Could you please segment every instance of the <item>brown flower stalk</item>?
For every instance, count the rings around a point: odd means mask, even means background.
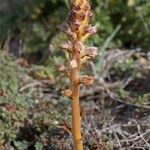
[[[93,84],[93,77],[87,76],[87,75],[80,77],[80,70],[89,59],[94,58],[97,54],[97,48],[95,47],[85,47],[84,42],[87,38],[96,33],[96,27],[91,25],[90,23],[92,15],[91,8],[89,3],[88,0],[71,0],[69,5],[70,7],[68,16],[66,22],[65,22],[59,27],[61,31],[63,31],[68,37],[68,41],[61,44],[60,46],[64,51],[69,53],[69,59],[66,64],[65,66],[60,66],[59,71],[63,72],[70,80],[70,89],[68,89],[62,92],[63,95],[69,97],[71,100],[71,105],[72,123],[71,134],[72,132],[75,150],[83,150],[83,146],[81,132],[80,130],[81,126],[80,108],[79,99],[79,88],[80,84],[90,85]]]

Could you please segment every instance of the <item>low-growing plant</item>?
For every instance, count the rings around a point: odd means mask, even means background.
[[[65,51],[63,52],[68,53],[68,59],[66,65],[63,65],[59,67],[59,71],[63,72],[70,80],[70,88],[62,92],[63,95],[69,97],[71,100],[71,110],[72,122],[72,126],[71,128],[66,125],[66,129],[72,134],[74,143],[74,146],[76,150],[82,150],[83,148],[83,142],[81,134],[81,114],[79,100],[80,84],[89,85],[93,84],[94,78],[88,75],[80,76],[80,72],[81,68],[83,68],[85,63],[90,59],[95,57],[97,54],[97,48],[95,47],[86,47],[84,44],[85,40],[89,37],[96,33],[97,31],[96,27],[90,24],[92,16],[92,13],[90,4],[88,0],[73,0],[69,2],[69,13],[67,19],[63,24],[59,26],[60,30],[64,32],[68,37],[68,41],[61,44],[60,47]]]
[[[23,93],[19,92],[19,84],[21,80],[21,76],[27,71],[24,70],[15,63],[11,57],[4,53],[0,51],[0,143],[4,144],[2,143],[8,142],[16,138],[17,135],[16,134],[19,130],[20,127],[23,126],[25,118],[27,118],[28,111],[27,111],[30,106],[32,103],[32,101],[31,94],[27,93]]]

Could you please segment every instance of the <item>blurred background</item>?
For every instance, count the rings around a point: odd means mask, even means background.
[[[14,149],[20,150],[33,149],[40,150],[44,149],[57,150],[70,150],[72,144],[69,135],[57,128],[58,124],[65,121],[70,121],[70,115],[69,102],[60,95],[61,90],[68,86],[68,82],[63,75],[56,71],[56,66],[65,63],[65,56],[59,47],[59,44],[66,39],[65,35],[56,28],[66,19],[68,12],[68,0],[0,0],[0,149]],[[99,150],[102,146],[106,149],[129,149],[142,147],[148,149],[150,145],[150,134],[148,124],[150,120],[150,55],[150,0],[91,0],[92,9],[94,14],[92,24],[97,25],[98,33],[87,41],[87,45],[96,46],[99,48],[99,54],[94,62],[87,64],[86,69],[82,71],[94,76],[96,79],[94,86],[90,88],[81,87],[81,95],[82,105],[85,106],[87,112],[83,120],[83,130],[85,134],[84,141],[87,149],[93,150],[97,149]],[[140,130],[144,134],[142,139],[139,135],[139,126],[136,125],[140,123]],[[130,130],[127,128],[129,122],[131,123]],[[116,127],[120,127],[119,133]],[[106,127],[109,127],[109,133]]]
[[[58,45],[63,38],[64,40],[64,35],[57,30],[56,26],[64,21],[66,17],[68,12],[67,6],[67,1],[63,0],[42,0],[44,1],[36,0],[0,0],[0,44],[2,49],[7,42],[10,51],[16,51],[14,52],[17,56],[20,54],[24,55],[28,55],[41,54],[38,63],[42,62],[44,58],[40,58],[45,54],[46,54],[50,44],[52,45],[51,50],[53,55],[58,49]],[[92,5],[94,12],[93,24],[97,25],[98,31],[96,36],[89,40],[90,43],[101,48],[109,36],[111,39],[107,47],[108,48],[113,48],[115,47],[132,49],[138,47],[144,50],[148,50],[150,43],[150,31],[149,33],[150,25],[150,2],[147,0],[115,0],[117,1],[110,0],[106,0],[100,1],[96,0],[92,0]],[[115,32],[115,29],[120,25],[120,29]],[[116,35],[111,38],[111,37],[112,33]]]

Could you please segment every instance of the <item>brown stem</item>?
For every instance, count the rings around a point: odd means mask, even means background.
[[[80,76],[80,68],[79,66],[76,68],[72,69],[71,74],[71,86],[72,94],[71,107],[72,123],[72,132],[74,144],[75,150],[83,150],[83,145],[81,133],[81,122],[80,111],[79,94],[79,81],[78,83]],[[74,59],[78,62],[78,65],[80,61],[79,57],[80,59],[79,55],[75,49],[73,55]]]

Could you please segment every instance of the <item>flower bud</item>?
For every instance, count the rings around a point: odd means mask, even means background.
[[[60,93],[64,96],[71,98],[72,96],[72,91],[69,89],[63,91]]]
[[[77,19],[73,20],[75,21],[70,21],[69,24],[72,31],[76,33],[77,32],[79,31],[80,23],[81,22]]]
[[[89,20],[91,20],[93,16],[93,13],[90,11],[89,10],[88,16]]]
[[[86,5],[84,7],[84,11],[89,11],[91,8],[89,4],[90,3],[86,3]]]
[[[87,38],[91,36],[97,32],[97,30],[96,26],[91,27],[89,24],[88,26],[84,27],[84,29],[82,35],[81,41],[85,41]]]
[[[59,29],[63,32],[70,38],[71,38],[75,35],[74,34],[71,30],[69,25],[65,22],[66,23],[62,23],[64,24],[58,26]]]
[[[60,48],[71,51],[72,48],[71,43],[64,42],[60,44]]]
[[[95,58],[97,55],[98,48],[96,47],[89,47],[85,49],[85,55],[89,56],[93,58]]]
[[[80,22],[77,18],[75,22],[74,23],[76,32],[77,31],[78,31],[80,26]]]
[[[85,32],[89,34],[90,36],[96,33],[97,31],[97,30],[96,26],[91,26],[93,27],[89,26],[85,28]]]
[[[58,26],[59,29],[64,32],[68,30],[69,26],[69,25],[65,22],[59,25]]]
[[[88,86],[88,85],[92,85],[94,81],[94,77],[85,75],[86,76],[81,77],[80,79],[80,83],[81,83]]]
[[[86,14],[82,12],[81,14],[80,12],[79,19],[81,21],[83,21],[85,19],[86,15]]]

